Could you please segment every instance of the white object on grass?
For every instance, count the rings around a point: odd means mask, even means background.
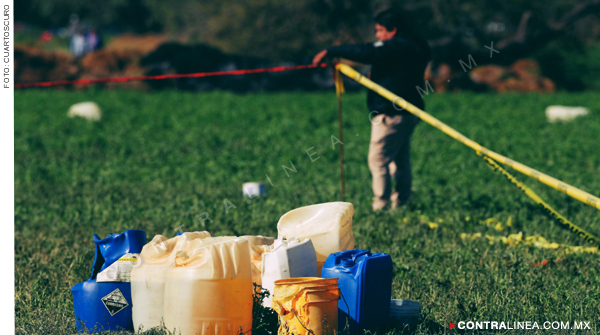
[[[243,184],[243,196],[251,198],[266,195],[266,186],[264,182],[248,182]]]
[[[584,107],[573,107],[556,105],[554,106],[548,106],[545,111],[546,117],[549,123],[554,123],[560,121],[566,122],[570,121],[579,116],[583,116],[589,114],[589,110]]]
[[[83,102],[72,105],[69,109],[67,116],[72,118],[75,117],[81,117],[93,121],[99,121],[102,115],[101,111],[99,107],[96,103],[92,102]]]

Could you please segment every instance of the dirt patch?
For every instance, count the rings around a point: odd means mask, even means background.
[[[66,80],[73,80],[78,78],[80,70],[75,59],[69,53],[58,51],[54,52],[44,50],[40,47],[28,45],[16,45],[14,50],[15,66],[15,82],[19,83],[26,82],[36,82]]]
[[[494,65],[479,66],[475,68],[469,73],[469,77],[477,84],[483,84],[488,86],[492,89],[499,92],[515,91],[522,92],[554,92],[556,88],[555,84],[548,78],[541,76],[541,71],[539,65],[536,61],[528,59],[523,59],[515,62],[509,67],[505,67]]]
[[[139,60],[169,39],[166,35],[123,35],[112,39],[108,45],[103,49],[89,53],[79,59],[74,57],[65,51],[48,51],[36,46],[28,45],[15,45],[15,82],[20,83],[68,80],[105,78],[112,77],[142,76],[147,71],[139,65]],[[121,83],[98,84],[105,87],[126,87],[140,89],[144,89],[148,86],[142,82],[125,82]],[[76,85],[77,88],[86,87],[89,85]]]

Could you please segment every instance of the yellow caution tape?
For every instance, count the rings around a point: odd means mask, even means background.
[[[485,238],[488,239],[490,244],[493,244],[497,242],[507,244],[511,246],[522,245],[527,245],[545,249],[555,249],[564,248],[566,254],[582,252],[596,254],[600,251],[597,246],[592,247],[572,246],[547,241],[544,237],[537,235],[530,236],[523,238],[522,232],[517,234],[511,234],[507,236],[497,236],[485,235]],[[463,241],[472,241],[482,237],[482,233],[469,234],[465,233],[461,233],[460,236]]]
[[[366,87],[374,91],[398,106],[415,115],[424,121],[437,128],[448,135],[478,152],[481,152],[497,161],[509,166],[518,171],[562,192],[576,199],[600,210],[600,198],[597,197],[536,170],[492,151],[471,140],[439,120],[386,89],[365,77],[349,66],[344,64],[338,63],[336,68],[349,77]]]
[[[593,245],[599,245],[600,240],[596,237],[571,222],[561,215],[540,198],[534,191],[524,184],[519,181],[488,156],[478,153],[490,166],[492,170],[500,172],[502,174],[535,202],[543,208],[547,213],[558,221],[561,225]]]
[[[334,79],[336,90],[337,97],[340,98],[342,93],[346,93],[345,92],[343,81],[343,78],[338,68],[336,66],[336,69],[334,71]]]

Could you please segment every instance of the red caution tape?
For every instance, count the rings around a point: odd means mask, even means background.
[[[99,83],[112,82],[127,82],[132,81],[155,80],[187,78],[195,78],[216,76],[237,75],[277,72],[282,72],[286,71],[327,67],[330,64],[322,63],[324,64],[312,65],[283,66],[270,68],[248,69],[226,71],[208,72],[185,74],[173,74],[150,76],[122,77],[88,79],[84,79],[64,81],[57,81],[26,83],[19,83],[15,84],[14,88],[39,87],[44,87],[68,85],[78,85]]]

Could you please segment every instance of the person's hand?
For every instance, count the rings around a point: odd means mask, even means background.
[[[315,55],[313,59],[313,65],[318,65],[323,59],[326,55],[327,54],[327,50],[323,50]]]

